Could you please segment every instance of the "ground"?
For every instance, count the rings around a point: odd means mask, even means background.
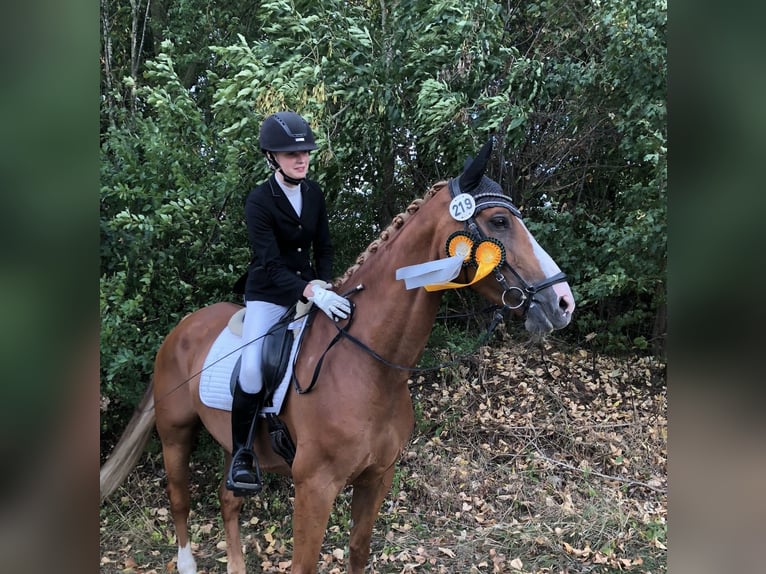
[[[398,468],[393,488],[382,507],[375,528],[368,571],[380,574],[431,573],[557,573],[568,574],[620,572],[666,573],[667,450],[665,363],[653,357],[605,357],[584,349],[562,350],[563,345],[549,342],[541,346],[507,341],[502,346],[484,347],[458,365],[413,378],[410,385],[416,412],[416,429]],[[161,457],[154,442],[126,482],[101,507],[101,573],[156,574],[175,571],[176,544],[165,491]],[[290,572],[292,483],[284,477],[268,476],[264,493],[247,501],[242,513],[243,539],[249,571],[268,573]],[[218,511],[217,488],[222,471],[218,447],[203,432],[194,457],[191,527],[195,554],[201,573],[225,572],[225,544]],[[320,574],[340,574],[346,571],[350,490],[339,495],[318,563]]]

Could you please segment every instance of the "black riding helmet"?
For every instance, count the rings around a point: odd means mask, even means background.
[[[263,152],[309,151],[317,149],[313,133],[307,122],[299,115],[293,112],[281,111],[268,116],[261,125],[259,141],[260,147]]]
[[[306,121],[299,115],[293,112],[281,111],[268,116],[263,122],[260,129],[259,144],[266,157],[269,166],[274,170],[279,170],[286,182],[296,185],[302,181],[290,177],[283,172],[272,152],[309,151],[317,149],[312,130]]]

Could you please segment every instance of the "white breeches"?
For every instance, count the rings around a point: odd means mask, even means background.
[[[247,343],[242,352],[241,368],[239,378],[241,389],[250,394],[259,392],[263,386],[261,370],[261,358],[263,342],[263,337],[287,310],[288,307],[261,301],[246,301],[246,312],[243,327],[243,341]]]

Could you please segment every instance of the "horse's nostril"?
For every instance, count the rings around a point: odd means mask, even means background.
[[[571,298],[566,295],[559,297],[559,308],[564,314],[573,312],[574,308],[574,302]]]
[[[554,291],[559,296],[558,303],[560,312],[565,316],[573,313],[575,308],[575,302],[574,297],[567,283],[557,283],[552,286]]]

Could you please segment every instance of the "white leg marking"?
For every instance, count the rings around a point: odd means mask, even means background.
[[[183,547],[179,546],[178,555],[177,567],[179,574],[197,574],[196,562],[195,561],[191,550],[190,543],[187,543],[187,545]]]

